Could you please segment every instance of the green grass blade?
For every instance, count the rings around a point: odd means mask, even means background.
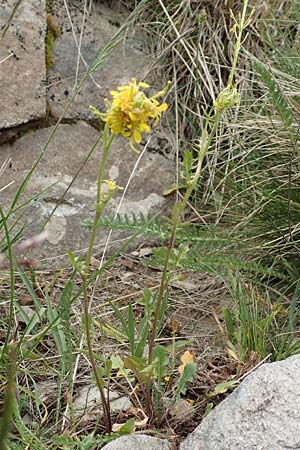
[[[15,280],[13,262],[13,256],[12,249],[9,232],[7,225],[6,218],[3,211],[0,205],[0,213],[4,230],[5,236],[7,243],[8,254],[9,262],[9,276],[10,280],[9,303],[9,314],[8,319],[5,339],[1,355],[1,360],[2,362],[7,352],[7,347],[11,337],[11,332],[13,323],[14,315],[14,294]]]
[[[31,282],[26,274],[26,273],[22,266],[18,265],[18,270],[20,277],[32,299],[36,309],[36,313],[38,316],[40,320],[41,320],[44,310],[44,308],[37,295]]]
[[[148,318],[145,314],[140,323],[138,330],[137,339],[138,342],[135,351],[135,356],[141,358],[144,353],[145,347],[146,344],[149,336],[149,329]]]
[[[286,129],[290,129],[292,124],[293,124],[294,120],[293,114],[289,104],[288,104],[283,95],[278,84],[275,81],[270,71],[266,69],[264,65],[258,62],[255,62],[254,65],[255,70],[259,73],[261,79],[267,88],[275,108],[279,114]]]
[[[122,326],[123,331],[128,338],[128,328],[127,323],[121,312],[115,304],[111,302],[109,302],[110,305],[119,321]]]
[[[134,317],[133,308],[131,303],[129,303],[128,308],[128,321],[127,325],[128,333],[128,337],[131,354],[132,355],[134,356],[135,354],[135,322]]]

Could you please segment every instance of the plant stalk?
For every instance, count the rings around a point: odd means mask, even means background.
[[[211,144],[213,138],[218,128],[221,116],[221,112],[216,112],[214,117],[213,126],[207,139],[204,138],[199,150],[197,166],[195,173],[189,182],[183,200],[175,205],[173,213],[173,223],[171,235],[164,263],[162,276],[159,291],[155,308],[153,321],[149,339],[148,364],[152,364],[154,343],[157,331],[157,324],[163,296],[169,280],[168,270],[172,249],[173,251],[178,226],[181,220],[182,214],[185,209],[191,195],[198,182],[201,172],[203,161]],[[208,124],[207,120],[202,136],[206,136]]]
[[[9,431],[13,414],[15,403],[16,391],[15,387],[16,365],[16,357],[15,348],[11,347],[8,353],[8,359],[7,380],[5,396],[3,407],[3,412],[1,417],[0,426],[0,450],[7,450],[7,446],[6,444]]]
[[[115,135],[113,134],[109,135],[109,129],[106,123],[103,135],[103,153],[100,164],[98,173],[97,184],[96,209],[89,244],[87,255],[86,257],[84,270],[81,272],[81,276],[83,284],[84,312],[85,326],[85,331],[88,350],[89,358],[100,395],[103,409],[103,413],[106,430],[109,434],[112,430],[112,428],[109,397],[106,397],[102,381],[99,376],[93,352],[91,335],[90,330],[90,326],[89,313],[90,307],[88,291],[88,276],[97,230],[99,220],[108,202],[102,201],[102,185],[106,161],[110,147],[113,141]]]
[[[239,54],[242,44],[242,40],[243,32],[251,18],[252,14],[251,13],[248,19],[246,19],[246,15],[248,4],[248,0],[244,0],[243,9],[240,21],[238,25],[238,30],[239,30],[234,48],[234,55],[232,64],[229,76],[227,85],[228,87],[232,87],[234,74],[236,70],[238,59]]]
[[[109,399],[105,397],[105,393],[102,382],[99,376],[93,352],[91,335],[90,331],[89,310],[89,306],[87,284],[87,274],[82,274],[82,278],[84,291],[83,290],[84,300],[84,307],[85,327],[86,339],[88,348],[89,358],[92,368],[98,389],[99,389],[103,410],[103,414],[105,425],[106,430],[109,434],[112,430],[112,427],[110,410]]]
[[[101,201],[102,187],[105,165],[109,150],[115,136],[113,133],[108,140],[108,134],[109,130],[106,124],[103,136],[104,142],[103,153],[98,173],[97,184],[96,210],[92,228],[91,235],[89,243],[88,251],[85,264],[86,266],[86,270],[88,271],[92,256],[97,230],[98,223],[106,205],[106,203],[102,203]]]

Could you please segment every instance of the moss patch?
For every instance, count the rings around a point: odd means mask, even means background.
[[[45,50],[46,66],[46,70],[48,70],[53,67],[54,63],[52,48],[55,41],[59,36],[60,32],[59,28],[55,25],[53,17],[51,14],[47,14],[47,30],[45,42]]]

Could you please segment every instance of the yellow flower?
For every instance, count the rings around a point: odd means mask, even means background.
[[[109,191],[113,191],[117,189],[124,189],[119,186],[118,186],[114,180],[103,180],[103,181],[107,187],[108,192]]]
[[[107,191],[102,193],[102,201],[104,202],[108,202],[112,197],[117,189],[119,190],[123,190],[123,188],[119,186],[118,186],[114,180],[103,180],[104,185],[105,185],[106,190]]]
[[[156,126],[160,119],[161,113],[167,109],[168,105],[165,103],[160,104],[157,98],[164,95],[169,88],[170,82],[167,83],[166,87],[155,95],[148,98],[140,88],[149,88],[148,84],[143,82],[137,83],[135,78],[132,78],[128,85],[118,87],[116,91],[110,91],[113,98],[112,103],[106,101],[108,108],[106,113],[102,114],[92,107],[92,109],[103,121],[107,122],[110,129],[113,134],[121,134],[126,137],[130,138],[130,145],[135,151],[134,143],[140,143],[142,139],[142,134],[151,131],[151,125]]]

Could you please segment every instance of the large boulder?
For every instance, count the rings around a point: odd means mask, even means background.
[[[113,37],[128,13],[116,10],[111,2],[88,2],[93,10],[84,12],[84,6],[81,0],[53,0],[47,3],[47,16],[45,0],[22,0],[17,9],[13,0],[0,0],[2,33],[6,32],[0,50],[0,82],[2,89],[0,120],[0,175],[1,206],[7,214],[19,188],[34,164],[53,130],[51,126],[62,113],[73,91],[88,65]],[[124,39],[113,49],[106,62],[86,80],[64,117],[63,123],[59,126],[39,163],[31,175],[24,192],[18,201],[16,214],[10,214],[11,238],[18,240],[18,232],[26,226],[24,236],[31,237],[39,233],[47,222],[48,240],[31,254],[41,260],[45,267],[60,265],[66,258],[67,249],[83,254],[88,246],[90,230],[82,226],[85,219],[92,218],[95,207],[96,184],[101,148],[100,144],[89,160],[85,161],[87,154],[99,137],[99,120],[90,112],[89,103],[104,111],[104,98],[119,85],[127,84],[131,77],[142,78],[147,68],[147,58],[142,39],[128,31]],[[168,202],[162,195],[163,189],[173,182],[174,166],[170,160],[162,157],[170,151],[170,136],[156,128],[151,137],[147,151],[143,156],[131,180],[130,186],[119,209],[120,215],[166,213]],[[105,179],[111,179],[124,188],[136,163],[137,157],[124,138],[116,136],[108,159]],[[95,244],[95,253],[101,253],[106,243],[107,232],[100,229]],[[122,195],[122,190],[109,203],[106,213],[114,216]],[[46,120],[45,49],[46,24],[48,24],[47,36],[52,33],[52,39],[46,39],[48,114]],[[124,238],[124,233],[116,233],[112,238],[115,242]],[[121,246],[118,242],[111,251]]]
[[[25,204],[22,209],[17,211],[11,223],[21,214],[20,226],[27,225],[26,236],[35,236],[47,221],[48,239],[35,253],[40,259],[44,259],[45,266],[61,264],[60,256],[65,259],[67,249],[79,252],[87,248],[91,231],[82,226],[86,218],[93,218],[95,207],[97,186],[96,182],[101,156],[101,142],[89,160],[85,162],[88,153],[99,137],[99,132],[90,125],[80,121],[75,124],[64,124],[59,126],[41,160],[34,171],[18,204]],[[162,194],[165,187],[172,183],[174,170],[172,162],[159,154],[146,151],[140,160],[119,210],[120,215],[135,213],[138,218],[141,213],[145,216],[166,210],[168,202]],[[1,206],[7,213],[17,191],[39,155],[53,128],[52,127],[28,132],[11,145],[5,144],[1,146],[0,167],[8,157],[12,161],[1,176]],[[114,141],[108,158],[104,178],[114,180],[118,186],[125,187],[137,160],[137,154],[129,147],[129,143],[122,136],[117,136]],[[115,196],[109,203],[106,211],[107,215],[114,215],[124,191],[118,190]],[[95,252],[101,253],[106,241],[107,231],[100,229],[95,244]],[[125,236],[120,232],[116,232],[111,239],[115,241]],[[14,233],[18,227],[14,227]]]
[[[297,355],[276,363],[265,364],[249,375],[233,393],[210,413],[196,429],[180,446],[180,450],[300,450],[300,433],[299,429],[300,417],[300,356]]]
[[[173,450],[174,448],[168,441],[164,440],[158,438],[145,435],[128,435],[119,438],[104,446],[102,450]]]
[[[52,9],[52,20],[60,31],[60,35],[56,39],[52,48],[54,65],[48,69],[48,91],[47,95],[49,107],[52,115],[56,117],[60,116],[75,89],[86,71],[88,66],[114,37],[127,14],[123,14],[113,7],[105,6],[104,2],[94,2],[90,14],[84,14],[83,2],[74,0],[70,4],[67,12],[63,0],[55,0]],[[94,116],[88,108],[89,103],[101,110],[105,105],[103,100],[109,96],[109,91],[121,85],[127,84],[132,77],[142,80],[147,72],[150,59],[144,49],[143,37],[129,29],[124,36],[121,35],[117,46],[111,45],[111,51],[103,63],[86,78],[77,95],[63,117],[70,119],[78,118],[91,120]]]
[[[1,97],[0,120],[0,129],[16,126],[34,120],[44,118],[46,114],[46,107],[45,88],[46,80],[45,57],[46,13],[45,0],[23,0],[19,2],[12,0],[0,0],[0,28],[2,36],[0,50],[0,75]],[[14,7],[20,3],[13,16]]]

